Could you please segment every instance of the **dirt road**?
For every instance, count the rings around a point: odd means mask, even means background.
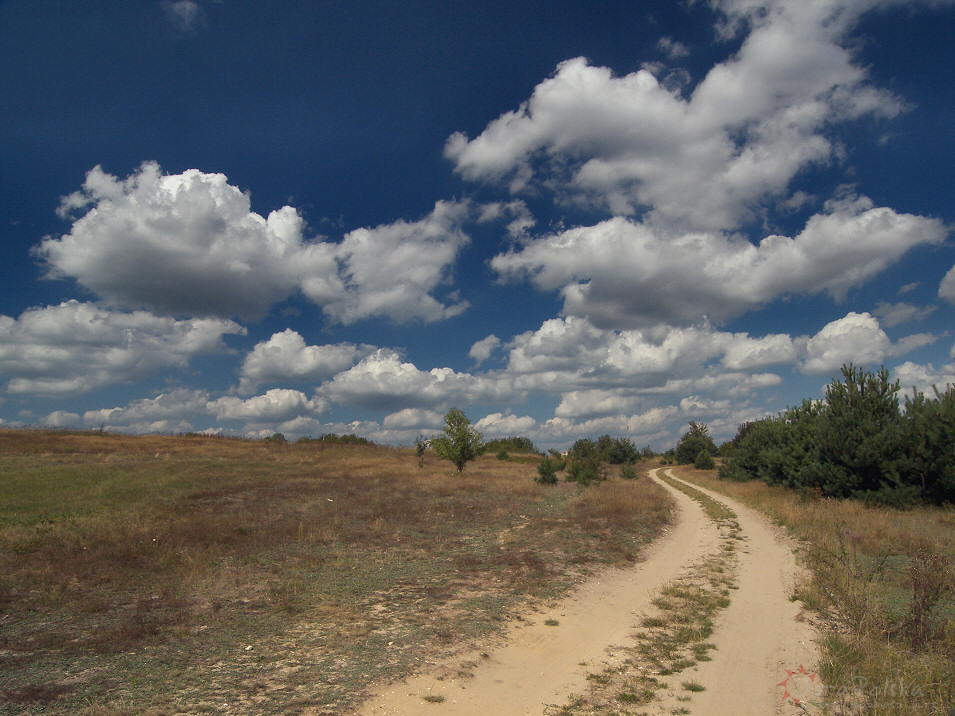
[[[509,631],[502,647],[484,654],[470,654],[437,666],[407,681],[382,687],[358,712],[360,716],[409,716],[414,714],[502,716],[539,715],[566,703],[572,694],[585,692],[596,665],[606,662],[613,647],[631,642],[634,629],[659,589],[720,547],[718,529],[694,499],[658,480],[655,470],[652,477],[669,490],[678,504],[677,522],[647,550],[645,561],[630,569],[608,571],[583,585],[555,608],[528,614]],[[723,496],[712,495],[736,512],[744,539],[738,564],[737,585],[729,606],[719,615],[711,642],[717,645],[710,660],[669,678],[675,686],[689,677],[706,689],[689,694],[676,686],[658,691],[658,699],[649,705],[651,713],[690,713],[710,716],[800,713],[787,696],[787,689],[798,698],[813,686],[799,670],[802,664],[810,674],[817,659],[808,622],[799,621],[799,605],[789,600],[797,577],[792,551],[763,517]]]

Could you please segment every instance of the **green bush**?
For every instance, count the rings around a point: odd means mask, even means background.
[[[827,388],[824,402],[804,401],[800,407],[788,409],[779,415],[740,426],[718,477],[733,480],[755,479],[839,498],[853,498],[875,503],[903,506],[919,502],[938,504],[955,502],[955,386],[948,386],[945,392],[935,390],[934,400],[919,393],[906,398],[904,412],[899,405],[899,384],[890,382],[885,368],[873,373],[850,365],[843,366],[841,380],[833,380]]]
[[[677,464],[692,464],[701,450],[706,450],[711,456],[717,453],[716,445],[708,433],[708,428],[705,424],[689,421],[690,430],[682,436],[675,450],[675,456]]]
[[[606,474],[603,467],[603,458],[597,443],[592,440],[585,438],[575,442],[568,454],[566,465],[566,480],[577,482],[583,485],[587,485],[591,482],[606,479]]]
[[[706,449],[701,449],[694,460],[694,467],[699,470],[711,470],[716,467],[714,459]]]
[[[634,480],[638,478],[638,473],[636,469],[633,465],[629,464],[623,464],[620,468],[620,478],[628,480]]]
[[[539,464],[537,468],[538,476],[533,479],[540,484],[555,484],[558,482],[557,475],[557,467],[553,460],[545,457]]]
[[[502,449],[497,452],[496,456],[498,460],[504,461],[508,460],[510,456],[506,450]]]

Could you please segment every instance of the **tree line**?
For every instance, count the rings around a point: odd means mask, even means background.
[[[741,425],[735,437],[719,450],[725,456],[718,477],[731,480],[758,480],[830,497],[859,499],[868,502],[901,506],[919,503],[942,504],[955,502],[955,386],[949,384],[943,393],[935,388],[931,397],[917,391],[900,402],[900,382],[890,382],[886,368],[873,372],[849,364],[842,367],[842,379],[834,379],[827,387],[823,401],[807,401],[773,416]]]

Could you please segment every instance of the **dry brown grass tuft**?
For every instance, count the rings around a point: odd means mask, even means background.
[[[546,488],[533,482],[536,466],[482,457],[458,476],[447,462],[428,456],[420,467],[412,450],[318,443],[286,445],[207,437],[129,437],[106,434],[0,430],[0,714],[27,712],[42,696],[44,713],[102,713],[203,711],[203,704],[229,703],[230,713],[315,709],[340,714],[376,679],[398,677],[426,659],[490,637],[522,602],[554,598],[572,585],[584,571],[631,560],[667,519],[668,501],[649,481],[611,482],[584,490],[568,482]]]

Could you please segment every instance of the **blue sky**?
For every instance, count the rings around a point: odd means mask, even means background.
[[[845,362],[886,368],[907,388],[955,383],[955,251],[950,230],[955,219],[955,2],[867,0],[547,3],[152,1],[91,3],[6,0],[0,14],[0,426],[49,425],[137,432],[211,431],[239,435],[353,433],[399,445],[438,431],[449,407],[462,408],[487,438],[519,434],[546,448],[608,433],[662,450],[674,444],[689,420],[707,423],[717,441],[731,438],[739,424],[820,395]]]

